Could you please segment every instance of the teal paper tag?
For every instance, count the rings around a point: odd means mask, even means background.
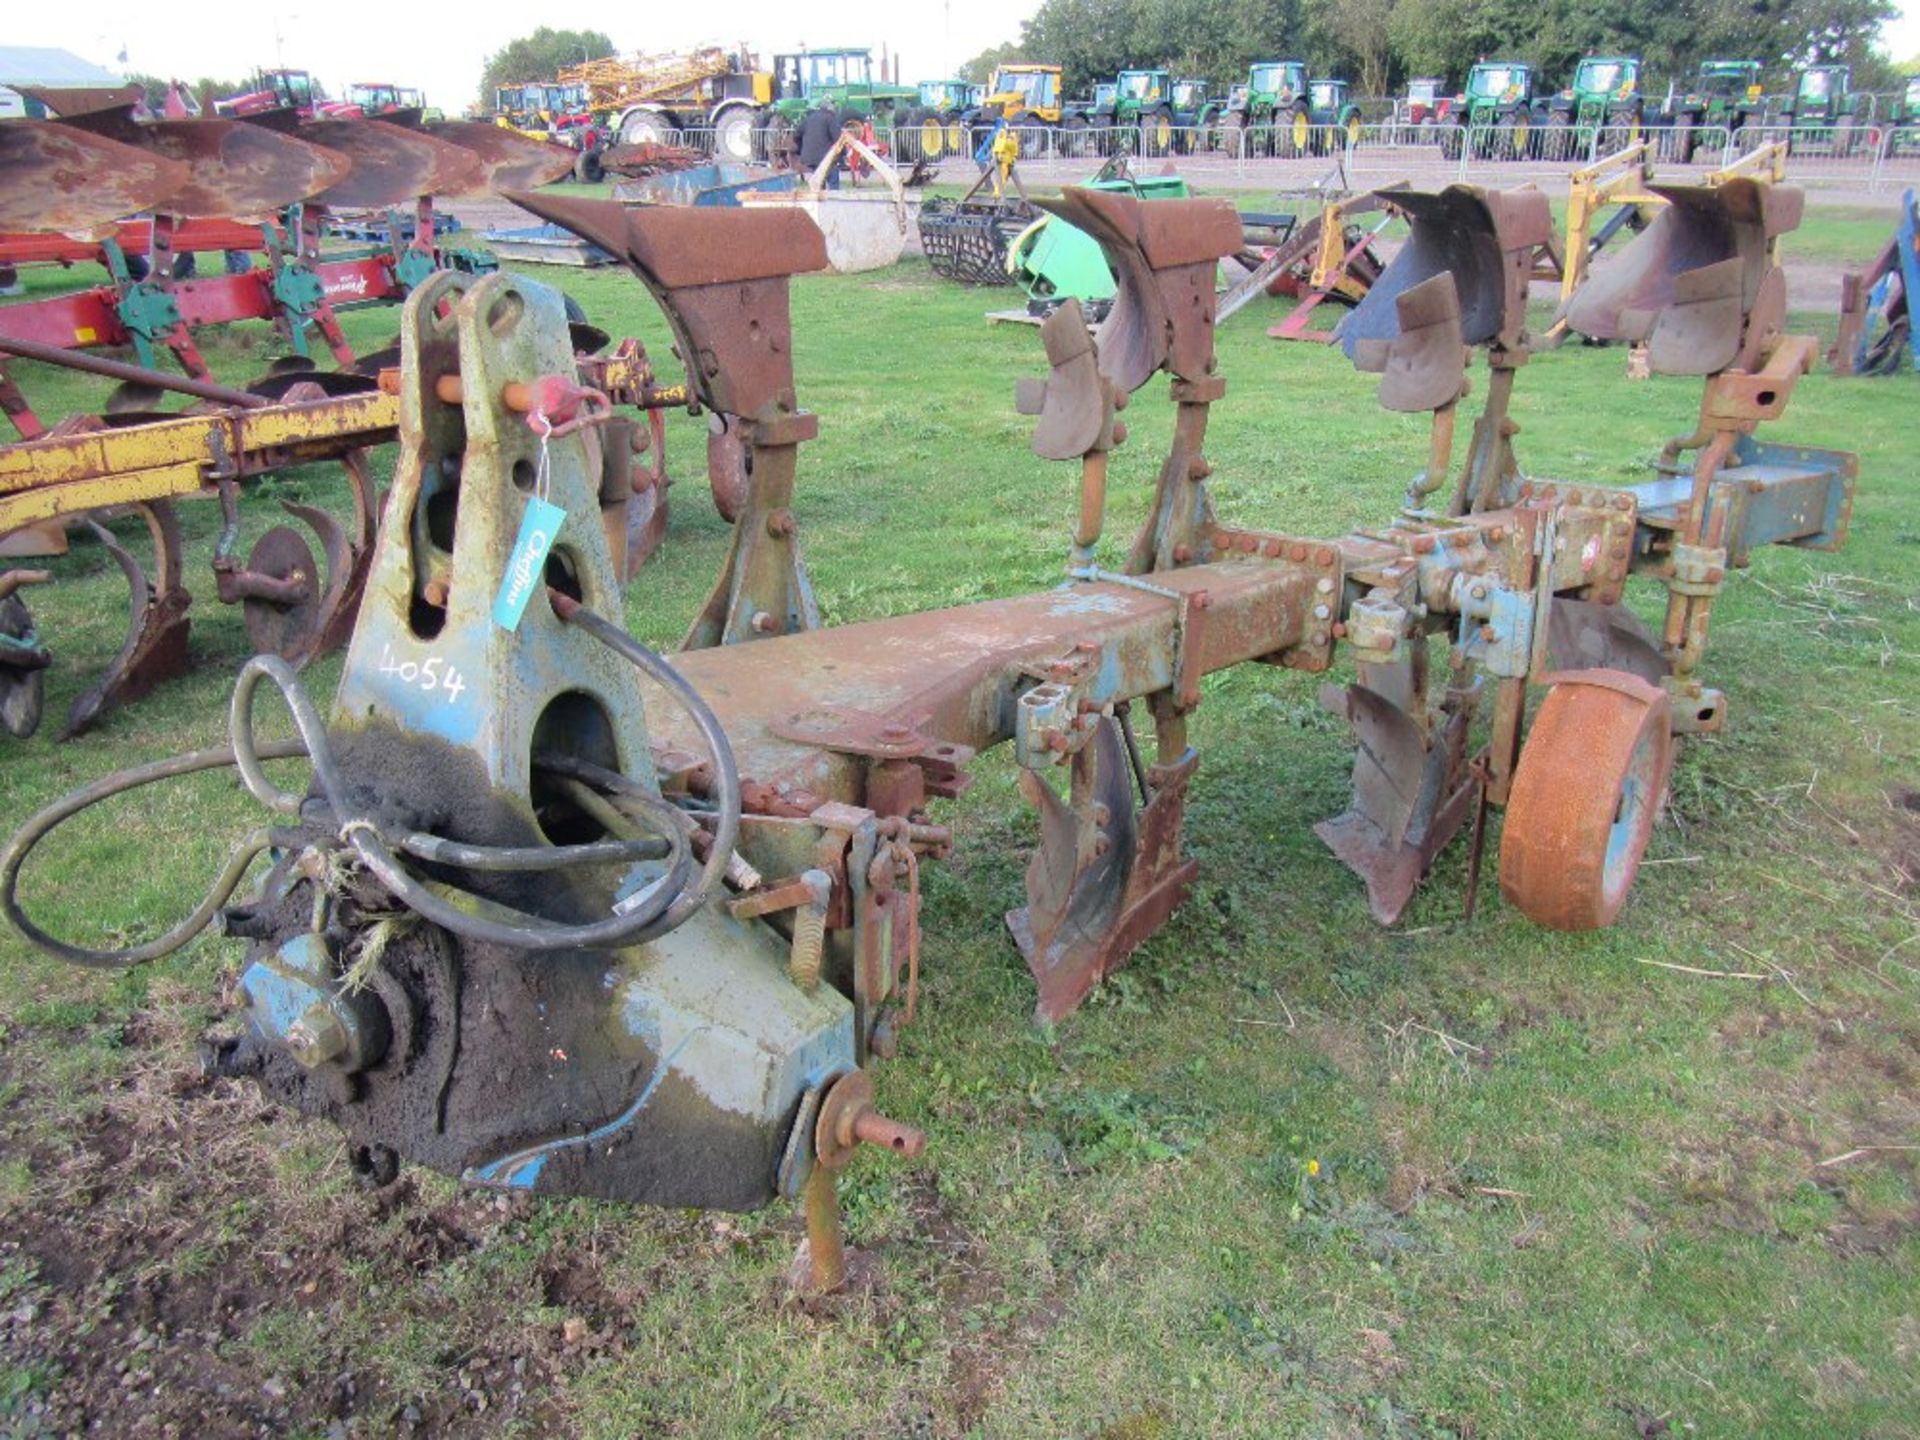
[[[511,552],[505,575],[492,609],[495,624],[510,632],[515,631],[532,596],[542,583],[545,562],[565,518],[565,510],[536,495],[529,496],[522,524]]]

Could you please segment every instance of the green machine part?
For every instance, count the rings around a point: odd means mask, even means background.
[[[1112,301],[1116,293],[1116,282],[1100,245],[1082,230],[1054,216],[1043,216],[1015,240],[1009,251],[1009,266],[1016,282],[1032,301],[1053,302],[1074,298],[1090,305]],[[1191,193],[1183,176],[1160,176],[1138,179],[1095,180],[1087,188],[1131,193],[1144,200],[1190,197]]]

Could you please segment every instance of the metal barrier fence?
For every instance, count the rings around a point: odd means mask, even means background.
[[[1723,167],[1765,142],[1788,141],[1787,177],[1795,184],[1849,186],[1871,192],[1920,184],[1920,128],[1869,126],[1788,129],[1782,126],[1707,127],[1543,126],[1530,123],[1476,126],[1384,123],[1342,126],[1242,125],[1087,127],[1019,126],[1020,160],[1029,175],[1046,181],[1083,176],[1089,164],[1118,155],[1144,161],[1177,160],[1181,172],[1198,182],[1231,180],[1290,189],[1310,187],[1338,160],[1351,181],[1403,178],[1421,182],[1538,183],[1551,181],[1643,138],[1652,143],[1662,177],[1681,181]],[[990,131],[952,121],[875,129],[875,138],[898,163],[959,160],[971,177],[973,155]],[[725,142],[739,139],[700,129],[667,132],[664,141],[734,160]],[[749,131],[753,158],[766,159],[792,143],[792,132],[782,126]]]

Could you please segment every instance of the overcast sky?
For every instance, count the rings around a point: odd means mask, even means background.
[[[542,22],[532,7],[482,0],[452,5],[373,4],[370,0],[276,0],[237,5],[198,9],[143,0],[90,0],[71,9],[13,0],[2,38],[7,44],[56,46],[113,69],[133,69],[167,78],[240,78],[258,67],[284,66],[309,69],[336,95],[351,81],[384,81],[422,87],[431,103],[454,113],[471,103],[486,55]],[[900,55],[903,81],[940,77],[987,46],[1012,38],[1039,0],[965,0],[959,4],[913,3],[857,9],[821,6],[826,19],[798,21],[793,0],[729,0],[727,35],[711,31],[712,13],[701,6],[610,7],[595,23],[624,53],[640,48],[655,52],[709,43],[748,43],[764,59],[804,43],[814,46],[865,45]],[[1896,60],[1920,54],[1920,0],[1899,0],[1903,13],[1884,36]]]
[[[308,68],[335,95],[351,81],[384,81],[422,87],[431,103],[453,112],[471,104],[486,56],[544,22],[564,29],[577,23],[533,6],[476,0],[450,5],[373,4],[368,0],[264,0],[209,9],[152,4],[152,0],[91,0],[70,10],[15,0],[0,31],[0,43],[60,47],[113,70],[133,69],[167,78],[240,78],[260,67]],[[853,45],[899,54],[903,81],[936,78],[987,47],[1018,35],[1019,24],[1039,0],[969,0],[854,9],[820,6],[818,23],[806,17],[813,7],[772,0],[729,0],[724,6],[608,5],[582,27],[603,29],[622,52],[680,50],[707,43],[746,44],[766,61],[776,50]],[[723,9],[729,31],[721,35],[710,28]]]

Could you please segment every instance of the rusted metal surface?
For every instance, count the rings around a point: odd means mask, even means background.
[[[425,133],[478,156],[481,168],[478,190],[485,192],[524,191],[535,189],[566,177],[572,171],[578,153],[565,147],[543,142],[494,124],[478,121],[439,121],[425,125]]]
[[[1163,366],[1177,379],[1201,380],[1213,373],[1213,322],[1215,274],[1219,259],[1241,249],[1242,235],[1237,211],[1225,200],[1187,201],[1177,205],[1147,204],[1126,193],[1067,186],[1059,197],[1039,200],[1040,206],[1095,238],[1115,267],[1118,293],[1098,338],[1102,369],[1121,389],[1132,392]]]
[[[1611,923],[1622,909],[1664,798],[1671,766],[1673,740],[1668,693],[1638,677],[1612,669],[1569,672],[1543,677],[1553,685],[1527,739],[1507,809],[1501,848],[1500,883],[1504,896],[1538,924],[1566,930],[1596,929]]]
[[[128,108],[106,108],[79,115],[66,123],[186,166],[185,182],[157,200],[154,207],[181,218],[229,218],[252,221],[271,217],[289,205],[313,197],[345,180],[355,163],[343,153],[241,121],[210,119],[139,122]]]
[[[295,134],[312,145],[341,153],[352,162],[349,173],[316,195],[317,202],[342,209],[381,209],[405,204],[423,195],[458,196],[475,193],[484,187],[486,171],[480,156],[423,132],[378,119],[299,121]]]
[[[1006,922],[1036,981],[1036,1017],[1048,1021],[1064,1020],[1109,973],[1167,922],[1186,897],[1199,865],[1185,855],[1182,831],[1187,788],[1199,761],[1191,749],[1175,763],[1154,766],[1143,775],[1150,793],[1142,808],[1135,805],[1134,777],[1118,722],[1104,719],[1095,740],[1074,755],[1067,803],[1030,769],[1021,771],[1021,792],[1039,811],[1040,838],[1026,872],[1027,906],[1008,913]]]
[[[252,408],[266,404],[266,399],[257,394],[104,357],[77,353],[0,334],[0,351],[45,363],[103,376],[127,383],[135,383],[243,408]]]
[[[151,208],[191,181],[190,171],[181,163],[55,122],[18,120],[0,125],[0,230],[90,233],[112,225],[127,214]]]
[[[1736,364],[1750,370],[1760,363],[1758,343],[1778,333],[1785,316],[1784,282],[1779,278],[1776,240],[1798,226],[1804,203],[1802,191],[1740,176],[1712,186],[1653,186],[1668,204],[1613,264],[1600,269],[1564,308],[1570,327],[1594,338],[1647,342],[1649,366],[1658,374],[1711,375]]]
[[[1441,409],[1458,399],[1463,388],[1465,345],[1457,290],[1451,272],[1442,272],[1400,291],[1395,300],[1397,333],[1353,355],[1357,368],[1383,373],[1378,399],[1385,409],[1406,412]]]
[[[692,386],[706,408],[722,414],[770,420],[793,412],[792,331],[785,280],[826,268],[825,246],[817,227],[805,216],[793,211],[735,212],[718,208],[628,207],[604,201],[514,191],[504,196],[544,219],[560,224],[621,258],[651,292],[670,323]]]
[[[169,503],[158,501],[130,507],[146,526],[153,553],[152,575],[106,526],[90,521],[92,530],[122,570],[129,589],[129,630],[121,649],[96,683],[73,702],[60,738],[64,740],[86,731],[109,707],[141,697],[166,680],[183,673],[189,664],[187,649],[190,596],[182,582],[183,560],[178,522]]]
[[[135,107],[144,103],[144,91],[138,86],[130,83],[121,86],[107,87],[14,86],[17,92],[44,105],[49,112],[63,120],[72,120],[98,113],[124,111],[130,115]]]

